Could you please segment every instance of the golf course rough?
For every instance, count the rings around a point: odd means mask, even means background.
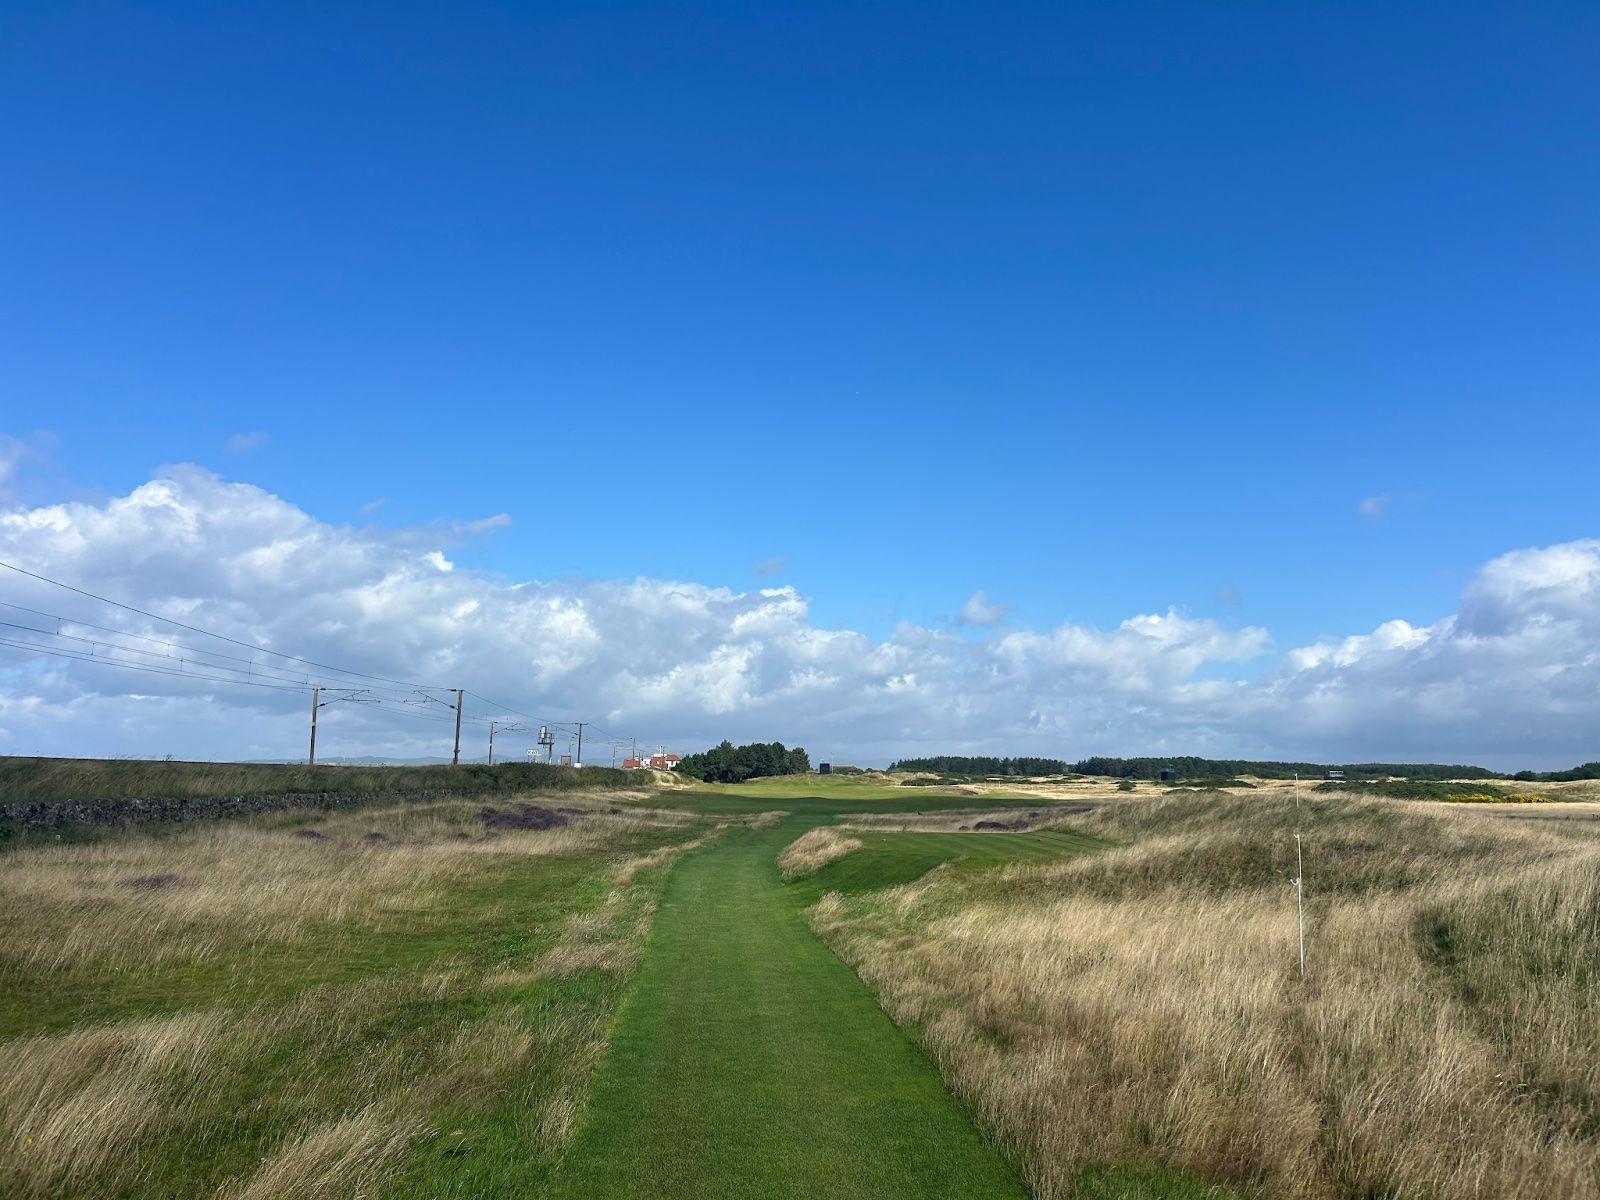
[[[643,963],[624,1007],[580,1131],[554,1181],[553,1194],[565,1200],[618,1197],[659,1198],[912,1198],[976,1200],[1025,1195],[1018,1178],[946,1089],[936,1070],[880,1008],[866,985],[809,930],[803,910],[810,889],[784,889],[775,857],[821,814],[805,814],[766,829],[741,828],[676,864],[662,897]]]

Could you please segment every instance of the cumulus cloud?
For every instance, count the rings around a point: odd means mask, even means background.
[[[1001,626],[1004,609],[979,592],[969,599],[977,635],[905,621],[884,638],[814,624],[806,597],[788,585],[739,591],[682,580],[505,580],[455,565],[444,553],[457,535],[506,523],[503,517],[387,533],[324,522],[262,489],[182,466],[105,502],[0,507],[0,560],[305,661],[272,660],[240,646],[206,642],[209,658],[159,644],[197,645],[197,636],[0,571],[0,601],[142,634],[142,665],[212,669],[213,682],[34,655],[2,643],[23,638],[54,646],[54,623],[0,640],[0,753],[176,754],[182,756],[292,757],[303,748],[305,694],[291,689],[333,664],[387,679],[466,688],[542,717],[592,720],[603,730],[691,749],[717,739],[784,738],[827,758],[873,762],[921,752],[1172,753],[1323,759],[1427,759],[1538,767],[1592,759],[1600,704],[1600,539],[1515,551],[1486,564],[1465,590],[1458,611],[1421,624],[1395,618],[1374,629],[1278,650],[1265,628],[1232,626],[1173,610],[1131,616],[1109,628],[1070,624],[1039,630]],[[327,752],[415,757],[448,752],[449,726],[437,705],[389,703],[328,709],[318,739]],[[243,669],[255,686],[224,684]],[[67,623],[66,635],[106,636]]]
[[[229,438],[224,447],[225,451],[230,454],[242,454],[263,447],[270,439],[267,433],[259,431],[244,433],[238,433]]]
[[[771,578],[781,575],[785,568],[785,557],[781,555],[775,555],[759,561],[754,568],[754,573],[757,578]]]
[[[1375,520],[1385,517],[1392,498],[1387,494],[1376,494],[1368,496],[1361,500],[1358,506],[1359,513],[1364,519]]]
[[[985,591],[980,588],[964,601],[955,618],[955,623],[962,626],[990,627],[1000,624],[1009,612],[1009,606],[1005,604],[988,602]]]

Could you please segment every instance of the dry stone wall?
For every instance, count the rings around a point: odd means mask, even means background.
[[[36,830],[78,825],[114,826],[248,815],[275,811],[298,810],[326,811],[380,801],[405,801],[424,802],[458,797],[469,793],[446,790],[417,791],[289,793],[160,798],[102,798],[64,801],[14,802],[0,804],[0,826],[18,830]]]

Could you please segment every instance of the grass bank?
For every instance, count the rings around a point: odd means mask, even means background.
[[[184,762],[178,761],[0,757],[0,803],[49,803],[100,798],[183,798],[249,794],[320,793],[324,794],[447,791],[463,796],[628,787],[639,782],[631,773],[607,768],[579,768],[531,763],[402,766]]]
[[[1554,796],[1523,787],[1516,788],[1477,781],[1387,780],[1363,782],[1324,782],[1317,785],[1315,791],[1374,796],[1395,799],[1477,803],[1554,803]]]
[[[1249,1195],[1361,1200],[1380,1195],[1579,1200],[1600,1194],[1600,1004],[1592,985],[1600,970],[1600,849],[1586,823],[1510,821],[1482,808],[1317,795],[1305,808],[1310,973],[1303,983],[1296,972],[1292,797],[1261,793],[1128,799],[1071,819],[1070,828],[1122,844],[1118,849],[983,872],[937,871],[891,891],[836,890],[812,908],[813,925],[870,982],[895,1020],[916,1032],[959,1096],[981,1113],[1043,1200],[1094,1195],[1201,1195],[1188,1183],[1151,1182],[1173,1167]],[[820,869],[814,878],[867,867],[864,848]],[[1144,1182],[1119,1182],[1132,1169]]]

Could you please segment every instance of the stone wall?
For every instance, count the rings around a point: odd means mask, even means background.
[[[468,794],[446,790],[416,791],[251,794],[201,797],[147,798],[106,798],[79,800],[0,803],[0,829],[33,830],[75,825],[113,826],[247,815],[275,811],[298,810],[324,811],[382,801],[406,801],[423,802],[455,798]]]

